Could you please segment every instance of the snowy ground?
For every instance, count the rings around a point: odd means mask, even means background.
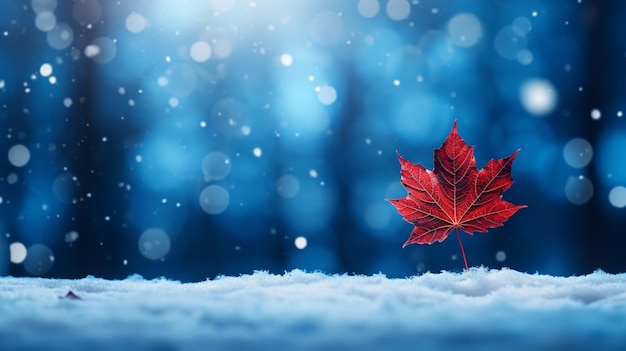
[[[335,276],[297,271],[276,275],[260,272],[254,274],[186,284],[167,280],[145,280],[135,276],[119,282],[100,279],[61,280],[34,278],[0,278],[0,350],[211,350],[226,349],[249,350],[391,350],[398,349],[425,350],[465,349],[508,350],[551,349],[626,350],[626,274],[613,275],[600,272],[580,277],[557,277],[527,274],[511,270],[490,270],[474,268],[471,273],[430,273],[407,279],[388,279],[384,275],[366,276]],[[58,298],[67,294],[70,289],[81,299]]]

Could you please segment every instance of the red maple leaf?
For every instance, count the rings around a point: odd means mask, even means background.
[[[486,232],[490,228],[502,226],[505,221],[525,205],[515,205],[503,200],[501,194],[512,185],[511,168],[519,149],[509,156],[498,160],[490,160],[481,170],[477,170],[473,147],[468,146],[458,134],[455,120],[450,133],[439,149],[434,149],[434,170],[430,171],[420,164],[414,164],[398,155],[401,166],[401,182],[408,192],[406,197],[398,199],[387,199],[395,207],[406,221],[414,225],[414,229],[403,247],[412,244],[430,244],[436,241],[442,242],[455,229],[466,268],[469,269],[459,233],[459,228],[470,235],[474,232]]]

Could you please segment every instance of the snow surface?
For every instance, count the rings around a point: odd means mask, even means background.
[[[429,273],[405,279],[388,279],[383,274],[371,276],[329,275],[296,270],[278,276],[263,272],[235,277],[223,277],[196,283],[182,283],[165,279],[145,280],[135,275],[120,282],[90,277],[78,280],[0,277],[0,350],[209,350],[223,349],[252,350],[431,350],[461,349],[508,350],[552,349],[626,350],[626,274],[613,275],[598,271],[586,276],[562,277],[521,273],[510,269],[496,270],[475,268],[469,273]],[[82,299],[61,298],[71,290]]]

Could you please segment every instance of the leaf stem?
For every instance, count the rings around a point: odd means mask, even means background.
[[[462,244],[459,232],[458,227],[456,227],[456,234],[461,250],[466,270],[469,275],[470,272],[467,261],[463,245]]]

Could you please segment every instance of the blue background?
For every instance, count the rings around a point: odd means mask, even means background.
[[[430,1],[380,0],[342,1],[232,0],[192,1],[4,0],[0,22],[0,274],[121,278],[137,272],[147,277],[164,276],[187,281],[265,270],[278,273],[295,268],[333,273],[384,273],[392,277],[464,268],[456,237],[437,244],[401,247],[412,229],[384,199],[406,196],[400,182],[396,149],[406,158],[432,168],[433,149],[440,146],[456,118],[460,134],[475,150],[478,165],[522,149],[513,165],[514,186],[503,194],[507,201],[528,206],[489,234],[462,235],[470,265],[563,275],[584,274],[599,268],[614,273],[626,271],[626,117],[622,117],[626,52],[625,3],[620,1]]]

